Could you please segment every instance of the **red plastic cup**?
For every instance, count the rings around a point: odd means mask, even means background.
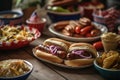
[[[37,22],[32,22],[28,20],[26,20],[26,24],[27,23],[29,27],[33,27],[37,29],[42,33],[43,30],[46,24],[46,19],[44,18],[42,18],[41,21]]]

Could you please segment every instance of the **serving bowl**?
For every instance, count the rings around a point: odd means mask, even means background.
[[[113,21],[115,21],[116,24],[120,24],[120,16],[119,17],[117,17],[117,20],[116,21],[114,20],[116,18],[116,16],[118,16],[119,14],[117,13],[117,10],[114,9],[113,7],[112,9],[104,10],[102,11],[97,10],[95,12],[94,11],[92,15],[93,15],[93,20],[94,20],[94,22],[100,23],[101,24],[107,25],[108,24],[108,21],[111,21],[111,25],[113,23]],[[115,15],[117,15],[115,16]],[[113,12],[112,11],[113,11]],[[110,13],[111,12],[111,13]],[[113,20],[112,20],[113,19]]]
[[[70,11],[70,9],[56,6],[48,6],[47,9],[47,14],[52,22],[54,23],[55,22],[67,20],[78,20],[81,16],[80,11],[79,10],[75,10],[72,6],[72,10],[73,10],[75,11]],[[76,6],[76,8],[77,8],[77,7]]]
[[[61,12],[48,11],[47,13],[52,22],[56,22],[66,20],[78,20],[81,16],[79,11],[77,12],[65,13],[63,12],[59,13]]]
[[[104,16],[99,16],[95,13],[93,13],[93,18],[94,22],[95,22],[106,25],[106,18],[102,17]],[[119,17],[115,23],[117,24],[120,24],[120,19]]]
[[[0,61],[0,66],[2,66],[2,64],[6,65],[6,70],[7,70],[8,66],[10,67],[10,65],[12,65],[11,69],[10,69],[10,72],[5,72],[9,74],[5,74],[5,75],[0,76],[0,80],[26,80],[30,75],[33,70],[33,65],[29,62],[27,60],[21,60],[21,59],[9,59],[9,60],[3,60],[3,61]],[[20,73],[19,75],[18,74],[17,75],[12,75],[15,74],[14,71],[18,72],[18,73]],[[14,67],[14,69],[12,73],[11,69]],[[22,69],[21,71],[16,70],[16,68],[18,68],[19,70]],[[19,66],[18,67],[16,67],[16,64],[18,65],[19,64]],[[3,68],[1,68],[1,71],[3,69],[4,72],[4,67]],[[21,65],[26,65],[21,67]],[[10,65],[7,65],[7,64],[10,64]],[[21,72],[21,71],[24,71],[24,72]],[[1,74],[4,74],[4,73],[1,73]],[[23,68],[25,68],[23,69]],[[27,69],[29,69],[27,70]],[[7,63],[7,64],[6,63]],[[19,63],[20,63],[20,64]]]
[[[93,13],[93,18],[94,22],[96,22],[101,24],[106,25],[105,20],[105,18],[101,16],[99,16],[95,13]]]
[[[100,57],[97,57],[94,61],[94,65],[96,70],[100,73],[101,76],[105,78],[105,80],[120,80],[120,68],[119,70],[111,69],[107,69],[100,66],[98,64],[97,59]]]
[[[39,38],[41,34],[36,28],[30,27],[26,25],[22,26],[24,25],[20,26],[22,25],[11,26],[9,25],[5,25],[1,27],[0,30],[1,35],[0,38],[0,50],[8,50],[17,49],[23,47],[27,45],[31,42],[38,38],[38,36]]]
[[[5,25],[8,24],[13,24],[11,25],[15,24],[14,25],[22,24],[23,20],[23,13],[16,11],[1,11],[0,14],[0,18],[1,22],[0,23]]]

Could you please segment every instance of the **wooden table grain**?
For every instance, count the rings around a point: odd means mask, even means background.
[[[32,52],[32,49],[36,46],[41,43],[46,39],[50,37],[49,36],[43,35],[36,40],[32,42],[28,45],[24,47],[18,49],[12,50],[7,50],[1,51],[0,49],[0,60],[11,59],[24,59],[32,63],[34,67],[34,68],[31,74],[28,78],[27,80],[104,80],[95,69],[94,66],[88,67],[89,68],[77,69],[69,69],[56,66],[55,66],[51,64],[46,63],[39,60],[35,57],[34,56]]]

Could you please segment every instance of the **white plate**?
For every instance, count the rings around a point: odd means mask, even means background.
[[[72,37],[64,35],[60,32],[56,31],[54,27],[58,24],[56,23],[54,23],[49,26],[49,31],[54,34],[56,35],[56,36],[69,41],[80,42],[90,42],[100,39],[100,37],[102,34],[108,32],[108,31],[107,27],[101,24],[96,23],[92,23],[97,26],[96,27],[98,30],[99,28],[102,33],[100,36],[86,38],[80,38]]]
[[[55,63],[41,58],[37,56],[36,57],[35,50],[36,49],[31,50],[33,51],[33,55],[38,59],[42,61],[46,62],[59,67],[71,69],[75,69],[86,68],[92,66],[93,64],[83,66],[75,67],[69,66],[62,64]]]

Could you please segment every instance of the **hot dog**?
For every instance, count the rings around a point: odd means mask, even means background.
[[[67,26],[68,25],[70,21],[59,21],[61,22],[57,22],[54,28],[57,30],[61,30],[65,28],[65,26]]]
[[[68,49],[71,44],[71,43],[61,39],[55,38],[48,38],[50,39],[46,39],[43,43],[44,44],[41,44],[35,48],[35,55],[43,59],[53,62],[58,63],[62,63],[63,61],[64,58],[65,60],[67,53]]]
[[[97,51],[96,50],[91,44],[87,43],[73,43],[69,48],[67,56],[67,60],[65,60],[64,64],[65,62],[65,66],[66,65],[74,67],[82,66],[87,65],[91,65],[93,62],[94,58],[98,57],[97,56]]]

